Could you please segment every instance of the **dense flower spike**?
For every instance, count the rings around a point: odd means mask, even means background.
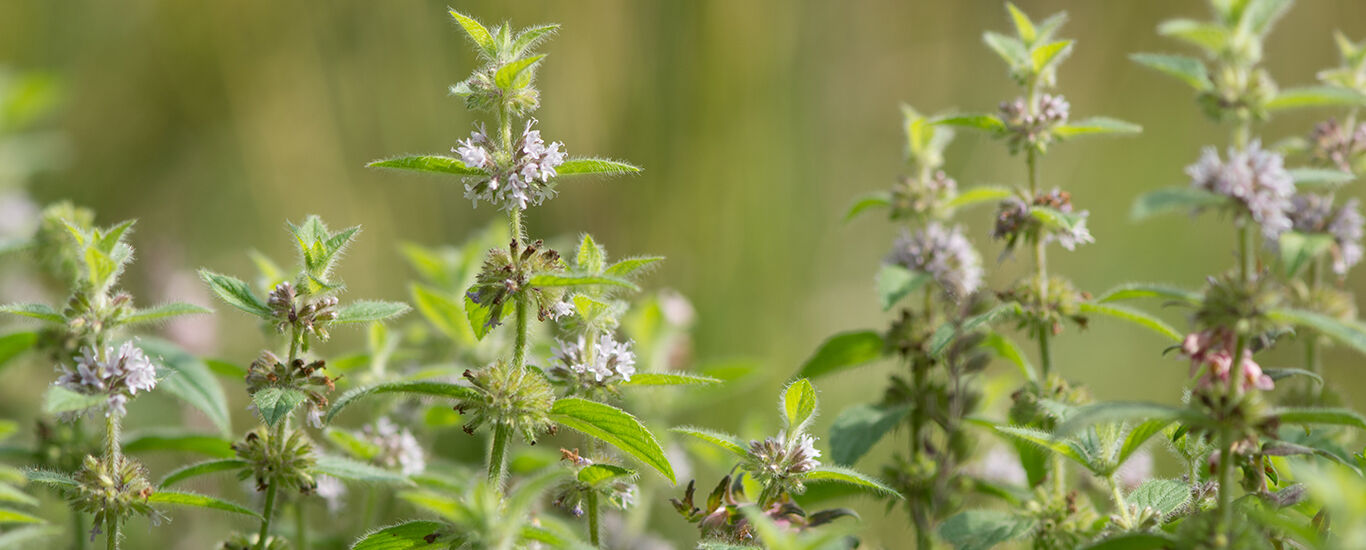
[[[1216,383],[1225,384],[1235,375],[1239,390],[1244,392],[1251,389],[1270,390],[1274,388],[1274,382],[1252,358],[1252,351],[1245,348],[1235,370],[1233,357],[1235,348],[1236,335],[1231,330],[1217,328],[1187,335],[1181,343],[1181,352],[1190,359],[1191,365],[1190,375],[1202,374],[1199,384],[1203,388],[1211,387]]]
[[[64,366],[58,368],[63,372],[55,383],[67,389],[86,395],[104,394],[108,396],[106,404],[106,415],[123,416],[126,412],[125,405],[129,398],[141,391],[150,391],[157,386],[156,368],[141,350],[129,340],[116,349],[112,347],[107,348],[101,353],[88,346],[83,350],[74,369]]]
[[[539,320],[561,317],[572,311],[572,306],[563,301],[565,293],[564,287],[539,287],[531,285],[531,276],[565,271],[565,263],[557,251],[546,247],[543,241],[537,240],[525,246],[514,238],[507,249],[494,249],[489,252],[473,286],[465,293],[471,302],[489,310],[490,314],[485,322],[485,329],[498,326],[508,310],[506,308],[514,303],[519,294],[526,294],[535,307]]]
[[[957,182],[941,170],[935,170],[928,178],[903,177],[892,189],[891,207],[893,219],[918,219],[931,218],[943,208],[944,203],[953,198],[957,192]]]
[[[516,433],[520,433],[527,442],[534,442],[538,436],[551,431],[555,425],[548,416],[556,398],[554,390],[541,374],[527,369],[519,369],[502,361],[477,370],[466,370],[464,375],[480,395],[476,398],[464,400],[455,408],[468,420],[463,428],[469,434],[486,425],[494,427],[505,427]]]
[[[755,440],[750,442],[746,464],[746,469],[762,483],[776,483],[788,492],[799,493],[803,491],[802,477],[820,466],[818,459],[822,454],[814,446],[814,438],[807,434],[799,434],[790,442],[784,432],[780,432],[776,437],[767,438],[762,441]]]
[[[545,143],[538,130],[532,130],[536,120],[527,120],[525,128],[513,147],[514,157],[505,161],[496,158],[488,135],[482,126],[471,133],[471,137],[460,142],[458,147],[452,149],[467,166],[485,171],[489,175],[465,185],[465,197],[477,205],[481,199],[506,211],[524,210],[530,205],[539,205],[556,194],[552,180],[557,176],[556,168],[566,160],[562,142]]]
[[[363,440],[375,446],[378,451],[372,460],[375,464],[388,468],[397,469],[405,475],[413,475],[423,472],[426,467],[425,453],[411,431],[395,424],[387,417],[381,417],[372,424],[364,426],[362,430]]]
[[[1227,162],[1221,159],[1216,149],[1209,147],[1205,148],[1199,161],[1186,169],[1194,187],[1233,199],[1261,227],[1263,236],[1270,242],[1275,242],[1282,233],[1290,229],[1292,224],[1286,212],[1292,207],[1291,198],[1295,192],[1293,179],[1284,167],[1283,157],[1279,154],[1263,149],[1259,141],[1254,140],[1245,150],[1229,147]]]
[[[231,447],[238,458],[246,462],[248,466],[239,472],[239,479],[254,479],[256,491],[265,491],[273,485],[295,487],[304,495],[311,495],[318,486],[312,471],[316,464],[313,446],[301,429],[280,435],[262,425],[247,434],[243,440],[233,443]]]
[[[1350,198],[1340,207],[1334,207],[1331,198],[1313,194],[1301,193],[1291,198],[1292,206],[1288,214],[1296,231],[1307,233],[1321,233],[1330,235],[1334,238],[1333,271],[1342,277],[1362,259],[1363,218],[1360,211],[1358,198]]]
[[[980,256],[958,227],[948,229],[936,222],[932,222],[912,233],[904,233],[897,240],[886,261],[912,270],[926,273],[932,276],[948,296],[960,301],[978,290],[981,284],[983,274]]]
[[[1027,202],[1021,197],[1011,197],[1001,202],[998,208],[992,234],[993,238],[1007,241],[1003,253],[1009,253],[1023,237],[1027,241],[1042,239],[1045,244],[1056,242],[1069,251],[1083,244],[1093,243],[1094,239],[1086,224],[1090,211],[1074,212],[1070,193],[1055,188],[1049,191],[1042,192]],[[1047,225],[1031,211],[1034,206],[1050,208],[1068,218],[1068,226]]]
[[[148,498],[155,490],[147,479],[147,471],[143,465],[124,456],[114,457],[112,462],[107,458],[102,459],[86,455],[81,469],[72,476],[76,482],[71,495],[71,504],[74,509],[94,515],[94,521],[90,536],[91,540],[115,523],[119,523],[136,514],[150,517],[154,523],[159,523],[163,516],[148,504]]]
[[[245,378],[248,394],[254,394],[267,388],[275,387],[288,388],[301,391],[307,396],[309,403],[309,422],[316,427],[321,427],[321,413],[329,403],[326,394],[335,390],[335,381],[323,372],[326,367],[326,362],[322,360],[306,361],[299,357],[288,363],[283,361],[270,351],[264,351],[249,367]]]
[[[1002,102],[999,106],[1001,118],[1005,124],[1008,135],[1008,146],[1012,152],[1018,152],[1028,147],[1042,151],[1054,140],[1053,129],[1067,121],[1071,105],[1060,95],[1043,94],[1039,99],[1037,112],[1031,112],[1027,98],[1020,97],[1012,101]]]
[[[277,330],[283,333],[295,327],[304,334],[317,337],[324,342],[329,338],[328,326],[338,317],[337,307],[340,300],[334,296],[322,296],[311,299],[306,299],[298,295],[293,285],[288,282],[281,282],[270,293],[267,298],[267,304],[275,316]]]
[[[611,333],[601,335],[595,344],[591,358],[587,351],[587,342],[585,337],[580,334],[574,342],[559,341],[555,351],[554,360],[557,364],[552,368],[551,375],[561,379],[572,381],[582,386],[604,386],[623,381],[629,381],[636,371],[635,367],[636,359],[631,342],[617,342]]]
[[[1309,137],[1311,157],[1316,163],[1334,167],[1345,172],[1352,172],[1356,160],[1366,152],[1366,123],[1359,124],[1354,128],[1347,128],[1338,123],[1337,119],[1330,119],[1315,126]]]

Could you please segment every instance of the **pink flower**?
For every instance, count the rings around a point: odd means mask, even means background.
[[[1207,388],[1216,383],[1228,383],[1233,376],[1233,356],[1236,338],[1231,330],[1216,328],[1187,335],[1182,341],[1181,352],[1191,359],[1191,377],[1205,368],[1205,373],[1199,381],[1200,388]],[[1240,392],[1251,389],[1270,390],[1274,388],[1274,383],[1269,376],[1265,375],[1259,365],[1254,361],[1250,350],[1244,350],[1239,365],[1238,383]]]

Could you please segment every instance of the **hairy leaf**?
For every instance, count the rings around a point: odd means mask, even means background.
[[[213,310],[193,304],[175,302],[136,311],[122,319],[123,324],[137,324],[161,321],[173,317],[192,314],[211,314]]]
[[[641,171],[641,168],[626,162],[597,158],[575,158],[567,160],[556,168],[556,173],[562,176],[585,175],[593,174],[604,175],[617,175],[637,173]]]
[[[1332,86],[1308,86],[1310,87],[1291,88],[1278,91],[1275,96],[1265,104],[1265,108],[1271,112],[1295,108],[1318,107],[1357,107],[1366,106],[1366,96],[1354,90]]]
[[[1009,188],[998,186],[978,186],[963,191],[945,203],[946,207],[953,209],[961,208],[985,202],[995,202],[1003,200],[1011,196],[1013,193]]]
[[[909,270],[897,264],[883,263],[880,267],[875,279],[877,292],[884,311],[890,310],[898,302],[906,296],[922,287],[928,282],[933,280],[933,276],[925,272]]]
[[[29,331],[12,333],[0,337],[0,367],[2,367],[11,360],[32,348],[36,345],[38,338],[38,333]]]
[[[1192,187],[1169,187],[1159,189],[1140,195],[1131,208],[1130,215],[1131,219],[1136,221],[1145,219],[1155,215],[1176,211],[1184,211],[1223,206],[1229,204],[1230,198]]]
[[[1034,523],[1032,519],[1002,511],[990,510],[966,510],[947,519],[938,528],[939,536],[958,550],[988,550],[1000,544],[1020,537],[1032,530]]]
[[[564,426],[596,438],[617,448],[656,470],[672,483],[677,483],[672,468],[656,438],[636,418],[625,412],[609,405],[579,398],[570,397],[557,400],[552,408],[551,419]]]
[[[910,411],[909,405],[890,407],[860,404],[846,408],[838,415],[830,429],[830,443],[831,457],[836,465],[852,466],[879,441],[902,421]]]
[[[619,386],[667,386],[690,385],[708,385],[719,384],[724,381],[712,377],[678,373],[636,373],[629,381],[621,382]]]
[[[1207,91],[1213,87],[1205,64],[1198,59],[1186,56],[1158,54],[1137,53],[1131,55],[1130,59],[1143,65],[1179,79],[1198,91]]]
[[[804,481],[808,483],[833,482],[847,484],[866,489],[887,497],[903,498],[900,493],[874,478],[853,470],[836,466],[821,466],[805,475]]]
[[[201,279],[205,281],[213,292],[223,301],[241,310],[265,319],[272,319],[272,312],[266,304],[257,297],[246,283],[234,277],[218,274],[202,268],[199,272]]]
[[[436,155],[417,155],[378,160],[368,163],[367,167],[380,168],[441,174],[448,174],[466,176],[486,176],[487,174],[484,170],[466,165],[460,160],[455,158]]]
[[[330,423],[339,412],[363,397],[380,394],[395,393],[456,399],[471,399],[477,397],[477,392],[471,387],[446,382],[428,381],[399,381],[379,384],[357,388],[347,391],[334,401],[325,418]]]
[[[1179,301],[1191,304],[1197,304],[1203,299],[1200,293],[1186,290],[1172,286],[1150,283],[1127,283],[1115,287],[1102,293],[1093,300],[1094,303],[1104,303],[1127,300],[1138,298],[1146,298],[1153,297]]]
[[[64,317],[57,311],[45,304],[28,303],[26,304],[12,304],[0,306],[0,313],[6,313],[38,319],[49,322],[61,324],[66,322]]]
[[[231,416],[228,410],[226,395],[220,383],[206,364],[193,355],[171,342],[156,338],[142,338],[135,343],[160,366],[157,373],[162,380],[159,387],[187,404],[201,411],[223,435],[231,433]]]
[[[182,506],[197,507],[225,511],[260,518],[259,514],[238,504],[224,500],[194,493],[171,491],[156,491],[147,498],[147,502],[155,504],[163,504],[175,506]]]
[[[1182,335],[1163,321],[1145,312],[1118,305],[1083,302],[1078,309],[1084,313],[1099,314],[1126,321],[1151,330],[1179,343],[1182,339]]]
[[[998,117],[994,115],[984,114],[965,114],[961,115],[951,115],[937,118],[933,120],[933,124],[972,128],[987,131],[994,133],[1003,133],[1006,129],[1005,123]]]
[[[1362,353],[1366,353],[1366,330],[1355,324],[1349,324],[1316,312],[1287,308],[1278,308],[1268,312],[1268,317],[1276,321],[1312,329],[1336,341],[1347,345]]]
[[[165,476],[158,485],[159,488],[164,488],[184,480],[213,473],[243,469],[249,467],[248,462],[238,459],[220,459],[205,461],[184,466],[173,471]]]
[[[222,437],[195,433],[174,428],[136,432],[123,439],[123,451],[130,453],[138,453],[158,451],[167,452],[189,452],[217,458],[230,458],[235,456],[235,452],[231,449],[231,441]]]
[[[409,521],[373,531],[365,535],[352,546],[351,550],[411,550],[444,548],[449,546],[449,542],[439,539],[450,531],[445,523],[430,521]]]
[[[387,320],[404,314],[412,309],[405,303],[363,300],[350,303],[340,308],[335,323],[363,323]]]
[[[376,466],[340,456],[328,454],[319,454],[317,458],[316,471],[339,479],[369,482],[378,482],[404,485],[411,484],[407,477],[399,473],[383,469]]]
[[[739,458],[744,459],[748,454],[745,444],[734,436],[704,428],[684,426],[672,428],[672,432],[690,436],[715,445],[730,452]]]
[[[308,399],[304,393],[296,389],[279,387],[268,387],[258,391],[252,395],[253,403],[256,407],[258,412],[267,425],[272,427],[290,414],[298,406]]]
[[[854,331],[837,334],[827,339],[803,365],[799,371],[798,376],[812,378],[838,372],[876,360],[883,356],[884,341],[881,334],[875,331]]]
[[[891,197],[889,193],[885,191],[876,191],[857,197],[847,210],[844,221],[848,222],[854,219],[864,212],[875,208],[890,207],[891,203]]]
[[[1078,121],[1066,123],[1056,128],[1053,133],[1063,138],[1086,135],[1129,134],[1142,133],[1142,126],[1117,119],[1105,117],[1092,117]]]
[[[781,404],[789,436],[802,432],[815,415],[818,402],[815,389],[807,378],[799,378],[785,388]]]

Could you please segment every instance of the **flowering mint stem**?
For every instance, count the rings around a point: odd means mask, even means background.
[[[1039,305],[1041,311],[1046,308],[1049,283],[1048,278],[1046,244],[1043,236],[1039,234],[1034,246],[1034,257],[1038,282]],[[1051,357],[1048,340],[1050,336],[1042,325],[1038,331],[1037,335],[1040,351],[1040,361],[1043,374],[1046,378],[1051,373]],[[1037,152],[1030,147],[1026,157],[1029,187],[1031,199],[1038,196],[1037,168]],[[1030,106],[1031,112],[1037,109],[1037,100],[1034,86],[1031,82],[1030,93]]]
[[[490,452],[488,466],[488,480],[501,490],[504,473],[504,467],[506,460],[507,448],[511,433],[511,427],[498,422],[494,429],[494,435]]]
[[[1221,426],[1220,431],[1220,458],[1217,469],[1219,483],[1217,499],[1217,505],[1219,512],[1219,521],[1216,532],[1225,533],[1232,539],[1233,519],[1232,497],[1233,487],[1231,466],[1234,435],[1227,426]],[[1226,407],[1231,405],[1236,398],[1242,359],[1248,344],[1246,336],[1240,333],[1236,341],[1234,358],[1229,372]]]
[[[108,521],[107,546],[107,550],[117,550],[119,547],[119,522],[118,518],[114,518]]]
[[[276,498],[277,486],[274,482],[269,484],[266,494],[262,518],[255,550],[263,550],[265,549]],[[283,425],[282,421],[279,425]]]
[[[601,547],[600,538],[599,498],[596,491],[589,491],[586,497],[588,524],[591,544],[596,547]]]
[[[1129,508],[1118,483],[1116,474],[1111,474],[1107,479],[1115,505],[1119,512],[1120,517],[1129,528],[1133,528],[1134,519],[1130,513]]]
[[[120,417],[115,411],[108,411],[106,419],[105,457],[111,471],[117,472],[122,470],[118,465],[121,461],[120,436]],[[117,550],[119,546],[119,518],[108,513],[105,520],[107,529],[107,549],[112,550]]]

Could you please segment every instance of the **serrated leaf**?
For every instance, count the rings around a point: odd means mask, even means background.
[[[136,432],[123,439],[123,450],[128,453],[139,453],[155,451],[172,452],[189,452],[217,458],[230,458],[236,456],[231,447],[232,441],[225,438],[175,429],[162,429]]]
[[[965,190],[954,197],[945,203],[946,207],[953,209],[961,208],[985,202],[997,202],[1010,197],[1013,193],[1009,188],[998,186],[980,186]]]
[[[872,477],[850,469],[836,466],[821,466],[805,474],[803,481],[807,483],[833,482],[848,484],[874,492],[887,497],[903,498],[900,493]]]
[[[158,491],[151,494],[147,499],[147,503],[195,507],[225,511],[254,517],[260,519],[260,515],[253,511],[233,502],[194,493],[171,491]]]
[[[1336,169],[1318,168],[1295,168],[1287,170],[1297,187],[1320,187],[1335,188],[1353,181],[1357,178],[1353,173]]]
[[[351,547],[352,550],[404,550],[435,549],[449,546],[449,541],[440,540],[442,535],[448,532],[449,528],[446,524],[433,521],[409,521],[377,530],[366,534]]]
[[[167,392],[202,412],[223,435],[232,433],[226,395],[219,381],[205,364],[193,355],[171,342],[156,338],[143,338],[136,341],[136,345],[144,351],[158,366],[159,388]]]
[[[1124,464],[1147,440],[1161,432],[1175,421],[1170,419],[1154,419],[1141,422],[1127,433],[1114,462],[1117,466]]]
[[[39,483],[58,488],[70,488],[75,487],[79,484],[69,475],[53,471],[31,469],[24,471],[25,478],[30,482],[35,483]]]
[[[1142,133],[1142,126],[1121,120],[1105,117],[1091,117],[1080,121],[1066,123],[1057,127],[1053,131],[1055,135],[1065,138],[1084,135],[1131,134]]]
[[[616,175],[631,174],[641,172],[641,168],[626,162],[599,158],[576,158],[567,160],[555,168],[556,174],[564,176],[598,174],[599,175]]]
[[[935,118],[932,122],[937,125],[951,126],[972,128],[987,131],[994,133],[1003,133],[1006,129],[1005,123],[998,116],[987,114],[964,114],[960,115],[952,115]]]
[[[631,276],[642,269],[663,260],[663,257],[635,257],[623,259],[607,267],[603,273],[608,276],[619,278],[626,278]]]
[[[1275,96],[1265,104],[1266,110],[1274,112],[1294,108],[1323,107],[1357,107],[1366,106],[1366,96],[1353,90],[1332,86],[1311,86],[1280,90]]]
[[[1201,293],[1185,290],[1177,287],[1152,283],[1126,283],[1117,286],[1098,295],[1093,301],[1097,303],[1106,303],[1141,298],[1162,298],[1184,302],[1191,304],[1198,304],[1202,299]]]
[[[623,478],[633,478],[637,475],[634,471],[618,466],[607,464],[593,464],[580,470],[576,476],[578,481],[594,488],[601,487],[603,483]]]
[[[234,277],[218,274],[202,268],[199,272],[201,278],[220,299],[236,308],[267,320],[272,317],[272,313],[268,306],[255,295],[246,283]]]
[[[818,402],[815,389],[807,378],[800,378],[785,387],[781,404],[789,437],[802,432],[815,415]]]
[[[855,198],[854,202],[850,205],[844,218],[845,223],[853,220],[865,211],[876,208],[887,207],[891,206],[891,195],[883,190],[862,195]]]
[[[212,314],[213,310],[197,305],[176,302],[139,310],[121,319],[122,324],[137,324],[161,321],[173,317],[194,314]]]
[[[467,293],[464,300],[464,308],[469,327],[477,340],[481,340],[506,317],[510,314],[513,308],[507,307],[501,307],[495,312],[492,308],[475,302]]]
[[[544,273],[533,275],[529,280],[529,284],[534,287],[566,287],[589,286],[614,286],[626,288],[635,291],[640,289],[636,284],[621,278],[604,275],[563,273]]]
[[[1082,452],[1079,448],[1068,441],[1059,439],[1048,433],[1037,429],[1011,426],[995,426],[996,431],[1011,438],[1036,445],[1041,448],[1048,450],[1070,459],[1088,468],[1091,466],[1091,457]]]
[[[601,273],[605,268],[605,258],[606,254],[602,247],[598,245],[593,239],[590,234],[585,233],[578,248],[575,259],[575,265],[578,270],[587,273]]]
[[[252,395],[252,401],[261,417],[267,425],[272,427],[290,414],[297,407],[308,398],[303,392],[292,388],[268,387],[258,391]]]
[[[552,34],[557,31],[560,25],[556,24],[549,24],[534,27],[523,30],[513,42],[511,52],[513,56],[520,56],[533,46]]]
[[[50,386],[44,396],[44,413],[52,415],[81,411],[92,407],[103,406],[107,400],[107,395],[89,395],[78,393],[60,386]]]
[[[456,399],[475,399],[479,394],[471,387],[446,382],[426,381],[403,381],[392,382],[357,388],[347,391],[334,401],[325,418],[328,423],[342,410],[361,398],[372,395],[395,393]]]
[[[1201,48],[1212,54],[1217,54],[1226,49],[1230,35],[1229,31],[1220,25],[1186,19],[1176,19],[1163,22],[1157,28],[1159,34],[1176,38]]]
[[[656,470],[672,483],[676,483],[673,470],[654,436],[633,416],[612,406],[584,399],[571,397],[557,400],[551,410],[551,419],[564,426],[596,438],[615,447]]]
[[[7,524],[43,524],[47,522],[41,518],[30,514],[14,510],[4,508],[0,508],[0,525]]]
[[[547,56],[544,55],[535,55],[510,62],[500,67],[496,72],[494,78],[495,85],[504,90],[510,90],[518,88],[523,88],[530,84],[530,76],[536,65]]]
[[[1010,15],[1018,36],[1025,45],[1031,45],[1036,41],[1038,36],[1036,28],[1028,16],[1011,2],[1006,2],[1006,7]]]
[[[1153,420],[1164,420],[1177,421],[1193,426],[1202,426],[1210,422],[1204,416],[1188,409],[1152,403],[1138,402],[1104,402],[1078,407],[1054,432],[1059,437],[1064,437],[1081,432],[1084,429],[1101,423],[1112,422],[1141,422]]]
[[[1181,509],[1190,500],[1191,492],[1190,486],[1186,483],[1181,481],[1168,479],[1156,479],[1146,481],[1133,490],[1126,499],[1129,504],[1135,506],[1140,510],[1151,508],[1162,516],[1169,516]]]
[[[1073,44],[1073,40],[1061,40],[1038,46],[1033,49],[1030,53],[1031,62],[1035,73],[1041,73],[1066,58],[1070,54]]]
[[[339,479],[356,481],[401,484],[411,484],[407,477],[399,473],[383,469],[373,465],[337,455],[322,454],[317,456],[316,471]]]
[[[377,160],[370,162],[366,166],[372,168],[380,168],[440,174],[446,174],[466,176],[484,176],[488,175],[484,170],[466,165],[459,159],[437,155],[416,155]]]
[[[1130,59],[1140,64],[1177,78],[1185,82],[1197,91],[1207,91],[1213,87],[1209,77],[1207,68],[1203,62],[1195,58],[1177,55],[1137,53],[1131,55]]]
[[[861,404],[844,409],[835,419],[830,431],[830,445],[831,457],[836,465],[852,466],[888,433],[898,425],[910,411],[910,405],[891,407]]]
[[[906,296],[922,287],[928,282],[933,280],[933,276],[925,272],[909,270],[900,265],[885,263],[880,266],[875,279],[877,293],[884,312],[888,311],[898,302]]]
[[[1279,238],[1279,247],[1281,266],[1285,277],[1292,278],[1306,265],[1331,250],[1336,242],[1334,235],[1323,233],[1308,234],[1297,231],[1285,231]]]
[[[837,334],[827,339],[803,365],[799,371],[798,377],[812,378],[838,372],[876,360],[883,356],[884,341],[882,335],[875,331],[853,331]]]
[[[1276,418],[1283,424],[1307,424],[1348,426],[1366,430],[1366,417],[1350,409],[1336,408],[1281,408],[1273,410],[1268,416]]]
[[[747,457],[748,453],[744,444],[735,436],[703,428],[687,426],[672,428],[673,432],[689,436],[715,445],[733,454],[737,457],[743,459]]]
[[[1130,218],[1135,221],[1143,220],[1154,215],[1183,210],[1188,211],[1200,209],[1224,206],[1230,204],[1231,199],[1227,197],[1191,187],[1171,187],[1154,190],[1139,196],[1135,201],[1130,212]]]
[[[1336,341],[1347,345],[1362,353],[1366,353],[1366,331],[1354,324],[1348,324],[1333,318],[1311,311],[1286,308],[1278,308],[1270,311],[1267,315],[1272,320],[1312,329]]]
[[[1025,67],[1031,62],[1027,48],[1019,39],[988,31],[983,34],[983,40],[985,44],[1012,68]]]
[[[0,336],[0,368],[16,357],[31,349],[36,345],[38,338],[38,333],[26,331],[13,333]]]
[[[1038,381],[1038,376],[1034,368],[1018,345],[1012,340],[997,332],[990,332],[980,345],[993,351],[995,355],[1010,362],[1017,367],[1024,379],[1030,381]]]
[[[165,476],[159,483],[158,488],[164,488],[185,480],[200,476],[219,472],[237,470],[249,467],[248,462],[238,459],[225,459],[210,460],[184,466],[173,471]]]
[[[638,373],[631,376],[630,380],[619,383],[618,386],[689,386],[721,384],[722,380],[712,377],[678,373]]]
[[[1145,312],[1118,305],[1084,302],[1079,305],[1079,310],[1083,313],[1098,314],[1129,322],[1155,332],[1176,342],[1180,342],[1184,336],[1160,319]]]
[[[483,57],[491,59],[497,56],[497,46],[492,36],[486,27],[474,19],[458,12],[454,10],[449,10],[450,14],[465,31],[467,35],[480,51]]]
[[[57,311],[45,304],[10,304],[8,305],[0,306],[0,313],[6,313],[28,317],[54,323],[63,324],[66,322],[65,318]]]
[[[958,550],[988,550],[1000,544],[1021,537],[1033,529],[1034,520],[1002,511],[988,510],[966,510],[947,519],[938,528],[938,535]]]
[[[334,323],[366,323],[387,320],[407,313],[412,308],[405,303],[363,300],[350,303],[340,308]]]

